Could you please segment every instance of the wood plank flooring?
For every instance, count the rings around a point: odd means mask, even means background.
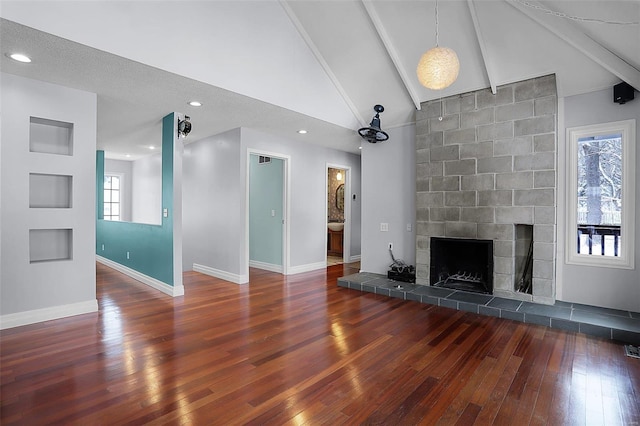
[[[1,425],[79,424],[83,425],[188,424],[200,425],[279,424],[502,425],[635,425],[640,424],[640,360],[626,357],[622,345],[583,335],[380,296],[336,287],[336,277],[355,272],[346,265],[288,277],[251,269],[249,285],[240,286],[193,272],[184,274],[185,296],[172,299],[101,264],[97,265],[99,312],[0,331]]]

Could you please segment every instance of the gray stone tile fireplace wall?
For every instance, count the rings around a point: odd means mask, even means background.
[[[430,237],[464,238],[493,240],[493,293],[498,296],[551,304],[555,302],[556,201],[557,95],[554,74],[498,87],[495,95],[487,89],[423,103],[416,113],[416,190],[417,228],[416,232],[417,284],[430,285]],[[531,294],[517,291],[522,258],[516,245],[516,224],[533,226],[533,277]]]

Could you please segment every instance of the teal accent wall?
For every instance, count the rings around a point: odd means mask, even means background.
[[[284,163],[283,159],[271,158],[271,163],[259,164],[257,155],[251,154],[250,158],[249,211],[249,250],[250,260],[262,262],[269,264],[282,266],[283,262],[282,254],[283,250],[283,197],[284,175]],[[274,210],[275,215],[271,216]]]
[[[162,137],[162,206],[170,211],[167,217],[162,216],[162,225],[155,225],[125,222],[106,221],[102,219],[103,215],[104,161],[104,151],[97,151],[96,183],[98,204],[97,208],[98,212],[96,244],[96,254],[123,265],[172,286],[174,285],[173,258],[173,164],[174,136],[177,132],[175,114],[171,113],[163,118]]]

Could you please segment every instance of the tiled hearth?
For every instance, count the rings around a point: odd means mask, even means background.
[[[364,272],[338,278],[338,286],[345,288],[428,304],[485,315],[508,319],[531,324],[542,325],[563,330],[577,332],[640,346],[640,313],[610,309],[558,301],[553,305],[541,304],[498,297],[494,296],[399,282],[387,279],[384,275]],[[403,288],[396,288],[399,284]]]

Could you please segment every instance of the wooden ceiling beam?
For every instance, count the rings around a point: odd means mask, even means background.
[[[545,28],[564,40],[583,54],[591,59],[605,69],[640,91],[640,71],[630,65],[624,60],[588,36],[583,32],[572,22],[566,19],[555,17],[549,14],[535,11],[532,7],[546,9],[549,9],[536,0],[526,0],[533,7],[528,6],[517,0],[515,1],[507,1],[507,3]]]
[[[495,95],[497,90],[495,80],[491,63],[491,59],[483,37],[475,5],[473,0],[467,0],[468,5],[473,22],[476,36],[480,49],[486,73],[488,78],[492,93]]]
[[[401,63],[397,50],[394,46],[379,16],[372,3],[367,0],[362,0],[362,3],[376,31],[396,69],[396,70],[404,85],[406,90],[413,102],[417,110],[421,109],[419,96],[406,70]]]
[[[340,83],[339,80],[305,29],[289,5],[286,0],[280,0],[279,2],[285,12],[297,30],[300,35],[307,45],[333,84],[336,89],[347,105],[356,119],[362,127],[367,126],[369,123],[364,119],[347,93]]]

